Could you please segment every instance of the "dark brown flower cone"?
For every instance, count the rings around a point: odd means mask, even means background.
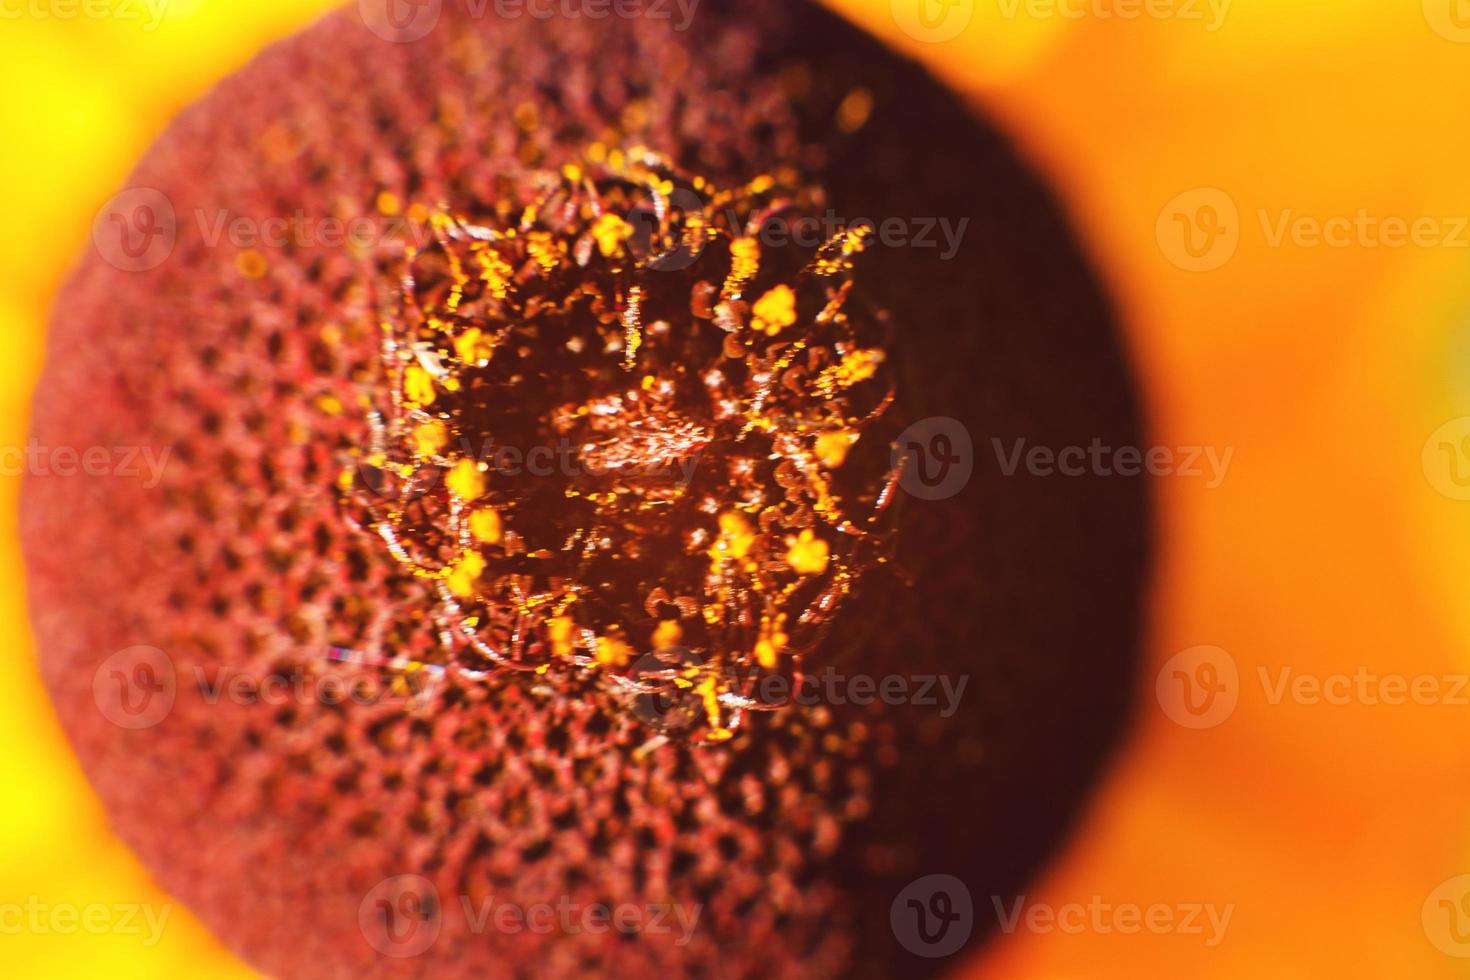
[[[687,32],[660,21],[476,17],[447,2],[439,26],[416,43],[388,43],[345,11],[270,49],[176,121],[129,181],[167,195],[178,231],[172,254],[150,271],[125,272],[94,248],[57,300],[47,367],[36,396],[35,435],[42,446],[146,447],[171,453],[161,483],[122,474],[32,477],[23,499],[23,529],[42,666],[58,712],[118,831],[166,887],[248,962],[277,976],[904,975],[952,968],[996,926],[992,895],[1008,906],[1062,840],[1127,724],[1149,538],[1144,485],[1121,477],[1006,476],[999,454],[1027,445],[1140,444],[1129,374],[1112,320],[1056,206],[1000,139],[922,72],[813,5],[704,0]],[[359,644],[378,613],[419,595],[375,542],[344,522],[333,492],[343,453],[366,438],[355,398],[375,356],[379,268],[371,252],[310,240],[247,255],[228,239],[209,241],[218,217],[384,218],[378,195],[469,208],[497,198],[500,180],[559,163],[612,126],[729,185],[790,162],[824,185],[839,217],[905,220],[913,236],[927,219],[969,220],[959,249],[879,246],[864,269],[862,302],[890,312],[902,418],[956,418],[974,440],[973,478],[948,500],[904,500],[897,570],[869,578],[814,663],[854,675],[967,678],[955,712],[938,705],[831,704],[754,718],[726,745],[646,744],[653,733],[596,686],[549,688],[515,677],[449,686],[424,705],[290,696],[273,705],[210,692],[230,675],[320,691],[330,647]],[[968,886],[975,923],[966,949],[945,960],[915,957],[894,932],[890,908],[906,884],[927,874],[953,874]],[[471,920],[485,903],[700,907],[689,941],[671,916],[667,932],[521,931]],[[146,727],[121,727],[108,694],[119,683],[151,678],[172,708]],[[413,951],[373,916],[380,897],[434,938]]]

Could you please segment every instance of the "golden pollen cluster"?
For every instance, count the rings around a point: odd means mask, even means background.
[[[877,431],[893,398],[884,349],[885,315],[859,311],[853,296],[855,263],[871,241],[867,227],[843,230],[812,252],[766,244],[772,228],[822,203],[821,193],[782,172],[724,190],[645,149],[593,146],[580,161],[538,176],[480,216],[434,212],[423,242],[405,251],[382,316],[381,376],[364,387],[372,437],[345,466],[339,486],[350,515],[428,589],[422,621],[437,634],[437,671],[472,679],[500,669],[537,672],[549,680],[591,673],[631,699],[678,696],[697,706],[693,727],[702,739],[728,739],[748,711],[779,708],[758,693],[760,679],[781,672],[794,682],[863,572],[885,559],[891,535],[883,516],[897,477],[888,440]]]

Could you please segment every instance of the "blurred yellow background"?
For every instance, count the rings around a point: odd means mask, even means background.
[[[1470,671],[1470,614],[1458,588],[1470,574],[1470,494],[1457,480],[1470,409],[1470,10],[1459,0],[833,0],[833,5],[927,65],[991,114],[1054,183],[1126,325],[1156,445],[1234,447],[1228,478],[1215,490],[1198,480],[1158,479],[1162,547],[1151,606],[1150,667],[1139,680],[1140,721],[1075,840],[1026,899],[1051,906],[1208,903],[1233,910],[1220,944],[1181,931],[1020,929],[987,948],[974,969],[993,977],[1456,976],[1470,974],[1470,950],[1438,903],[1470,869],[1470,707],[1451,704],[1321,703],[1270,694],[1284,667],[1316,678],[1370,674],[1445,679]],[[8,233],[0,237],[1,445],[24,445],[47,313],[97,211],[172,115],[267,44],[335,5],[321,0],[166,0],[122,0],[85,8],[66,0],[0,0],[0,158]],[[0,668],[0,788],[0,902],[49,906],[170,902],[113,838],[51,715],[34,666],[14,519],[18,478],[0,478],[0,622],[9,630]],[[137,934],[0,930],[0,957],[14,976],[250,976],[177,906],[156,945]],[[1218,646],[1237,670],[1234,712],[1213,728],[1182,727],[1156,696],[1155,676],[1178,652]],[[994,915],[989,896],[975,896],[977,917]]]

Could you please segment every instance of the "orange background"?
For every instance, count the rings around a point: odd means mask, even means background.
[[[944,42],[925,38],[912,0],[834,0],[832,4],[929,66],[992,115],[1054,183],[1121,315],[1142,380],[1153,445],[1235,447],[1227,479],[1215,490],[1186,478],[1157,479],[1162,538],[1139,723],[1074,841],[1026,898],[1033,902],[1234,906],[1224,941],[1209,949],[1198,934],[1020,931],[989,946],[974,967],[993,977],[1453,976],[1470,974],[1470,951],[1420,908],[1443,881],[1470,871],[1470,708],[1445,705],[1270,703],[1258,673],[1446,675],[1470,671],[1470,617],[1457,586],[1470,572],[1470,505],[1439,492],[1452,483],[1431,434],[1470,411],[1470,229],[1470,41],[1449,16],[1462,0],[1234,0],[1217,22],[1206,0],[1153,0],[1150,9],[1178,16],[1131,16],[1143,0],[954,0],[941,27],[965,28]],[[0,161],[7,233],[0,236],[0,445],[24,445],[47,313],[98,209],[172,115],[260,48],[334,5],[316,0],[170,0],[156,29],[123,18],[66,18],[63,2],[0,1]],[[19,479],[0,477],[0,625],[8,642],[0,659],[0,843],[0,903],[168,903],[117,841],[68,750],[41,691],[26,620],[14,514]],[[249,976],[178,906],[156,947],[133,935],[0,934],[0,956],[15,976]],[[1174,724],[1155,698],[1155,671],[1179,651],[1207,644],[1225,649],[1239,669],[1238,707],[1221,725],[1198,731]],[[1359,217],[1423,222],[1445,241],[1390,246],[1366,232],[1334,245],[1272,237],[1281,218]],[[1183,270],[1176,214],[1200,219],[1198,187],[1221,190],[1236,214],[1218,212],[1237,249],[1206,272]],[[994,915],[989,896],[975,895],[977,916]]]

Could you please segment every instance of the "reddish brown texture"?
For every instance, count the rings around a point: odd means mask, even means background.
[[[36,397],[36,435],[44,445],[152,446],[173,453],[161,487],[113,476],[30,481],[23,525],[43,669],[61,718],[118,831],[167,887],[253,965],[282,976],[787,975],[935,968],[902,953],[887,928],[888,903],[909,878],[936,871],[966,877],[983,914],[990,888],[1009,895],[1055,840],[1119,723],[1144,537],[1136,488],[1045,486],[980,477],[964,496],[917,513],[908,563],[916,586],[879,582],[831,655],[854,670],[973,674],[963,710],[947,720],[922,711],[836,706],[764,717],[731,744],[707,749],[674,742],[638,754],[651,733],[595,689],[550,691],[515,677],[446,688],[428,703],[245,705],[207,698],[195,680],[227,667],[257,680],[344,673],[324,660],[329,646],[359,646],[376,610],[419,597],[377,545],[342,522],[333,492],[343,453],[365,439],[361,416],[323,411],[323,395],[349,403],[375,354],[375,256],[318,244],[265,250],[262,277],[242,275],[234,246],[205,241],[218,216],[372,216],[379,192],[473,210],[499,187],[598,138],[611,122],[715,179],[732,184],[789,159],[829,181],[850,216],[971,215],[977,223],[956,267],[915,254],[893,255],[871,298],[909,326],[911,414],[961,417],[984,452],[990,432],[1072,441],[1131,434],[1131,406],[1104,313],[1043,197],[937,87],[825,15],[776,3],[705,4],[687,35],[660,22],[467,19],[447,8],[441,26],[417,44],[387,44],[344,12],[269,50],[177,121],[129,181],[166,192],[180,221],[173,255],[152,272],[120,272],[92,252],[58,299],[47,371]],[[669,936],[470,934],[457,898],[519,902],[702,904],[694,941],[677,949]],[[157,726],[131,732],[109,723],[93,699],[92,676],[111,653],[140,643],[164,650],[179,677],[176,706]],[[384,878],[424,874],[443,898],[438,942],[415,959],[378,956],[357,924],[363,898]],[[878,92],[874,121],[856,136],[835,132],[836,104],[859,83]],[[410,627],[390,641],[409,656],[433,641]],[[535,126],[516,122],[520,105],[536,106]]]

